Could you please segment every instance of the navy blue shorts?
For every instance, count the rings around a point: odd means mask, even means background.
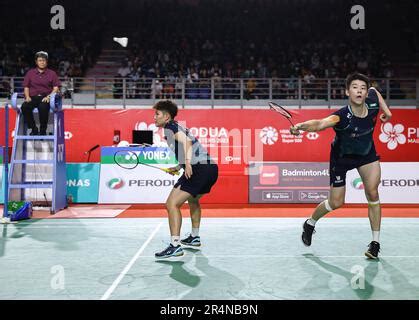
[[[347,155],[341,156],[336,152],[332,148],[330,156],[330,185],[333,185],[333,187],[338,187],[345,186],[346,182],[346,173],[351,170],[362,166],[366,164],[374,162],[380,159],[380,156],[376,152],[375,148],[373,146],[370,151],[366,156],[356,155]]]
[[[185,174],[182,175],[174,186],[176,189],[179,185],[181,190],[190,193],[194,198],[198,195],[209,193],[212,187],[216,182],[218,178],[218,166],[215,164],[196,164],[192,165],[192,169],[193,173],[190,179],[186,178]]]

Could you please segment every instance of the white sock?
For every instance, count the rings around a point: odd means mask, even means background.
[[[192,232],[191,233],[192,237],[195,237],[199,236],[199,228],[192,228]]]
[[[180,236],[171,236],[171,244],[174,246],[178,246],[180,243]]]
[[[310,225],[312,226],[316,226],[315,225],[317,221],[311,218],[306,222]]]
[[[374,241],[379,242],[380,231],[372,231],[373,242]]]

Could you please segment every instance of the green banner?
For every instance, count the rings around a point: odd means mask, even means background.
[[[99,183],[100,163],[67,163],[67,195],[69,200],[69,204],[74,203],[97,203],[98,201]]]
[[[127,148],[103,147],[101,150],[101,164],[115,164],[115,162],[122,164],[136,164],[138,160],[138,162],[148,164],[172,164],[176,165],[177,161],[175,155],[169,148],[157,147],[135,148],[136,147]]]

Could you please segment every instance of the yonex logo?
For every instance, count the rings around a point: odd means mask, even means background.
[[[261,131],[259,135],[260,138],[262,143],[265,144],[272,145],[277,142],[278,138],[278,132],[274,127],[268,126],[269,127],[264,127]]]
[[[381,125],[381,134],[379,135],[379,139],[382,143],[386,143],[389,150],[393,150],[397,148],[398,144],[405,144],[406,142],[406,137],[403,133],[405,127],[401,124],[397,124],[393,126],[391,123],[388,122]]]
[[[120,178],[114,178],[110,180],[109,180],[107,184],[108,188],[113,189],[111,190],[116,190],[122,188],[124,185],[124,181]]]

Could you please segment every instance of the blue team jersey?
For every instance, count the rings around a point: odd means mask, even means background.
[[[365,118],[361,118],[354,115],[350,105],[342,108],[332,114],[339,116],[340,120],[334,127],[336,135],[332,143],[332,152],[335,152],[341,156],[348,155],[367,155],[372,149],[374,147],[373,134],[379,110],[379,102],[377,94],[374,89],[369,89],[367,98],[365,102],[367,107],[368,113]]]
[[[165,139],[166,139],[169,147],[174,153],[179,163],[183,168],[185,164],[185,160],[184,147],[173,136],[179,131],[184,132],[187,137],[192,141],[192,156],[191,163],[192,165],[200,163],[212,163],[211,158],[208,153],[206,149],[201,145],[197,138],[192,135],[189,131],[189,129],[183,127],[176,122],[177,121],[172,120],[165,125],[164,128]]]

